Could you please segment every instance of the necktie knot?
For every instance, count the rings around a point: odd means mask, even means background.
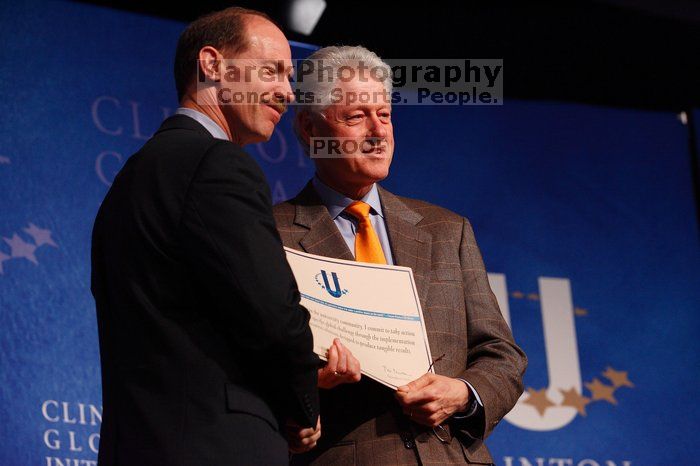
[[[362,201],[355,201],[344,210],[356,218],[360,221],[368,220],[369,214],[371,208],[370,205]]]

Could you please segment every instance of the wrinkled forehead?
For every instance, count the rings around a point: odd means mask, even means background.
[[[339,80],[333,83],[331,94],[331,104],[326,109],[337,112],[361,109],[372,111],[376,111],[382,109],[391,109],[391,97],[382,82],[374,79],[363,79],[355,78],[347,81]]]

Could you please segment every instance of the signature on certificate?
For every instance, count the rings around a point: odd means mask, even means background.
[[[388,367],[384,365],[382,365],[383,370],[384,370],[387,377],[393,379],[402,379],[402,380],[410,376],[411,375],[391,367]]]

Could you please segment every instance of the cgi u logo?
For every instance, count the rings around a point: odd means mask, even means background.
[[[334,285],[334,289],[331,289],[326,271],[321,269],[321,272],[325,288],[332,297],[337,298],[342,296],[342,291],[340,287],[338,278],[336,273],[334,272],[331,273]]]
[[[549,385],[546,391],[548,398],[558,404],[564,399],[560,390],[569,390],[573,388],[580,394],[582,384],[570,283],[568,279],[541,277],[538,280],[539,287]],[[540,416],[532,406],[522,403],[528,396],[523,394],[516,405],[505,418],[510,423],[521,428],[536,431],[550,431],[562,428],[571,422],[577,415],[577,410],[569,406],[554,406],[547,409],[544,415]],[[489,281],[496,297],[505,320],[512,329],[505,274],[489,274]]]

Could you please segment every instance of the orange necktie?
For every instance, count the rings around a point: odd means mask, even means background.
[[[383,264],[387,263],[377,234],[372,226],[369,215],[370,205],[361,201],[355,201],[344,210],[358,219],[358,226],[355,239],[355,257],[356,261]]]

